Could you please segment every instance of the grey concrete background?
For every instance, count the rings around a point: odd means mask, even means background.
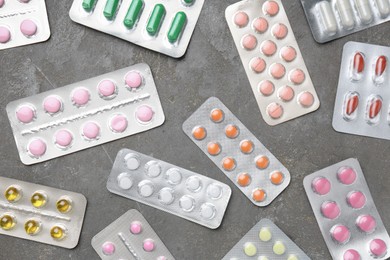
[[[86,216],[79,244],[74,251],[0,235],[0,259],[99,259],[90,244],[91,238],[130,208],[135,208],[142,212],[169,249],[177,259],[221,259],[249,229],[262,218],[270,218],[283,230],[313,259],[330,259],[329,254],[303,189],[302,178],[315,171],[350,157],[355,157],[359,159],[378,209],[386,226],[390,227],[390,197],[387,187],[390,180],[389,169],[389,141],[336,133],[331,126],[331,122],[343,43],[352,40],[388,46],[390,38],[388,23],[375,27],[323,45],[317,44],[313,38],[299,1],[283,1],[293,29],[321,102],[321,108],[313,113],[271,128],[262,120],[248,81],[224,18],[224,8],[237,1],[206,1],[186,55],[178,60],[147,50],[132,44],[74,23],[69,19],[68,14],[72,1],[63,1],[47,1],[52,36],[48,42],[6,50],[0,52],[1,106],[1,144],[0,155],[1,175],[4,176],[82,193],[89,199]],[[8,102],[89,78],[140,62],[146,62],[151,66],[167,120],[163,126],[140,134],[32,166],[25,166],[20,162],[4,107]],[[233,194],[222,224],[217,230],[212,230],[156,209],[110,194],[104,187],[118,149],[127,147],[225,182],[232,187]],[[210,96],[218,96],[236,115],[292,173],[292,183],[270,206],[264,208],[255,207],[185,135],[181,129],[182,122]]]

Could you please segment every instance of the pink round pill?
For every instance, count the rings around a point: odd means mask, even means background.
[[[299,95],[298,100],[299,104],[303,106],[304,107],[310,107],[314,102],[314,96],[309,92],[304,92]]]
[[[127,86],[133,89],[135,89],[141,86],[143,82],[142,76],[141,76],[139,72],[134,71],[130,71],[130,72],[126,74],[125,78],[125,82]]]
[[[35,117],[35,109],[28,105],[22,105],[24,106],[19,107],[16,112],[16,116],[19,121],[23,123],[28,123],[32,122]]]
[[[102,250],[103,254],[107,255],[111,255],[114,254],[115,250],[115,245],[111,242],[105,242],[102,246]]]
[[[357,218],[357,220],[356,224],[359,228],[359,229],[367,233],[370,233],[374,231],[376,227],[376,222],[374,218],[370,215],[362,215]]]
[[[160,256],[156,259],[159,260],[169,260],[164,256]]]
[[[123,115],[117,114],[119,115],[115,115],[110,121],[110,128],[115,132],[120,133],[124,132],[127,128],[128,124],[127,118]]]
[[[88,90],[80,87],[75,89],[72,94],[72,99],[73,103],[77,106],[83,106],[87,104],[90,98],[90,94]]]
[[[273,41],[267,40],[263,42],[262,43],[260,48],[262,53],[267,56],[271,56],[275,53],[277,49],[276,45]]]
[[[305,73],[300,69],[293,69],[289,74],[289,80],[293,83],[297,85],[301,84],[305,79]]]
[[[342,225],[335,225],[331,230],[331,234],[333,239],[337,242],[341,244],[344,244],[349,241],[350,237],[350,232],[348,228],[346,226]]]
[[[46,143],[41,139],[34,139],[29,143],[28,148],[29,153],[35,157],[40,157],[45,154],[46,150]]]
[[[30,20],[31,19],[27,19],[23,21],[22,22],[20,25],[20,30],[25,36],[30,37],[36,34],[37,30],[37,26],[34,21]]]
[[[283,113],[283,108],[280,104],[276,103],[272,103],[267,106],[267,112],[270,117],[274,119],[277,119],[281,117]]]
[[[250,62],[250,66],[252,70],[256,73],[260,73],[264,71],[266,67],[266,63],[265,62],[262,58],[258,57],[254,57]]]
[[[265,80],[261,82],[260,81],[259,88],[260,93],[264,95],[264,96],[268,96],[272,94],[274,91],[274,84],[271,82],[267,80]]]
[[[6,43],[10,40],[11,36],[11,34],[8,28],[3,26],[0,26],[0,43]]]
[[[280,39],[281,39],[285,38],[288,32],[286,25],[279,23],[280,24],[275,24],[272,28],[272,34],[275,38]]]
[[[147,123],[147,122],[151,121],[154,115],[152,108],[146,105],[141,105],[143,106],[138,107],[136,111],[136,118],[143,123]]]
[[[4,4],[5,0],[0,0],[0,9]]]
[[[263,33],[267,31],[268,27],[268,23],[266,19],[261,17],[255,19],[252,24],[254,30],[259,33]]]
[[[373,239],[370,243],[370,250],[372,255],[376,257],[381,257],[385,255],[387,251],[387,246],[385,242],[383,240],[379,239]]]
[[[275,16],[279,11],[279,6],[277,2],[273,1],[266,1],[263,5],[263,12],[271,16]]]
[[[345,252],[343,256],[343,260],[361,260],[360,254],[355,250],[354,249],[350,249],[346,251]]]
[[[87,122],[83,127],[82,134],[88,139],[97,139],[100,133],[100,128],[96,123],[92,122]]]
[[[295,49],[293,47],[289,46],[285,46],[280,50],[280,54],[283,59],[287,62],[290,62],[294,60],[295,59],[297,54]]]
[[[330,192],[331,186],[331,185],[328,179],[324,177],[317,177],[319,178],[315,178],[312,183],[312,188],[314,191],[315,192],[320,195],[325,195]]]
[[[98,88],[99,95],[102,97],[109,97],[115,94],[116,90],[116,88],[115,83],[110,80],[104,80],[99,83]]]
[[[339,181],[344,184],[348,185],[353,184],[356,179],[356,175],[357,177],[355,170],[349,167],[343,167],[339,169],[337,175]]]
[[[275,63],[271,65],[270,69],[270,73],[275,79],[279,79],[283,77],[285,74],[285,68],[282,64],[278,63]]]
[[[249,19],[248,15],[244,12],[240,11],[241,12],[237,12],[234,17],[234,22],[237,26],[241,28],[246,26],[248,23]]]
[[[326,202],[324,202],[321,207],[321,212],[323,216],[329,219],[333,219],[337,218],[340,214],[340,209],[336,202],[330,201]]]
[[[358,191],[354,191],[349,194],[348,193],[347,200],[348,204],[353,208],[358,209],[362,208],[365,204],[366,202],[366,198],[364,194],[362,192]]]
[[[289,86],[284,86],[280,88],[279,87],[278,93],[278,97],[282,100],[286,102],[290,101],[294,96],[294,90]]]
[[[247,50],[253,50],[257,45],[257,41],[256,37],[250,34],[246,34],[248,35],[244,35],[241,41],[242,47],[246,49]]]
[[[142,229],[142,226],[140,222],[136,221],[135,221],[131,223],[130,228],[130,232],[133,234],[137,234],[141,233]]]
[[[62,102],[58,97],[54,96],[49,96],[44,100],[43,105],[43,107],[46,112],[53,114],[57,113],[61,110],[62,106]]]
[[[55,143],[60,146],[63,147],[67,147],[71,144],[73,139],[73,135],[67,130],[59,130],[55,135]]]
[[[144,240],[143,244],[143,248],[146,252],[150,252],[154,250],[155,246],[154,241],[151,239],[148,239]]]

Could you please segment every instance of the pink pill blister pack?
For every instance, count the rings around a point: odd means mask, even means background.
[[[221,260],[249,260],[253,259],[262,260],[310,260],[310,258],[276,225],[269,219],[262,219],[249,231],[244,236]]]
[[[131,209],[124,214],[96,235],[92,239],[91,244],[101,259],[105,260],[112,259],[121,259],[142,260],[146,259],[161,260],[174,260],[174,258],[167,248],[141,213],[134,209]]]
[[[148,205],[175,215],[194,222],[212,229],[219,227],[221,223],[231,195],[231,189],[228,185],[200,174],[185,169],[140,153],[127,149],[121,149],[117,156],[107,183],[107,189],[111,192],[116,194]]]
[[[150,68],[147,64],[139,64],[76,83],[12,102],[7,105],[7,112],[21,160],[25,164],[32,164],[44,161],[145,131],[159,126],[164,122],[165,118]]]
[[[50,30],[46,7],[45,0],[0,0],[0,50],[36,43],[46,41],[50,36]]]
[[[74,248],[78,243],[83,223],[87,201],[85,197],[81,194],[64,190],[21,181],[4,177],[0,177],[0,192],[3,196],[0,197],[0,234],[16,237],[70,249]]]
[[[251,202],[257,206],[263,207],[268,205],[289,185],[291,177],[289,172],[275,156],[246,128],[218,98],[211,97],[194,112],[183,124],[183,130],[188,136],[215,164],[245,195]]]
[[[390,257],[390,252],[388,248],[390,245],[390,238],[383,223],[374,203],[359,163],[356,159],[350,158],[309,175],[304,178],[304,186],[310,203],[325,241],[331,254],[334,259],[352,260],[387,259]]]
[[[390,48],[388,47],[355,42],[349,42],[344,45],[338,86],[333,117],[333,127],[336,131],[390,140],[390,76],[389,69],[387,65],[390,57]]]
[[[264,120],[268,125],[276,125],[311,112],[317,110],[320,103],[296,40],[282,4],[280,0],[245,0],[229,6],[226,10],[225,16],[254,94]]]

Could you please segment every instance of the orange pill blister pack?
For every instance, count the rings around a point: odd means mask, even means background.
[[[354,42],[349,42],[344,45],[338,86],[333,117],[333,127],[336,131],[353,134],[378,138],[390,140],[390,75],[388,65],[388,60],[390,57],[390,48],[376,45]]]
[[[77,246],[81,230],[86,209],[87,199],[81,194],[45,186],[2,177],[0,177],[0,192],[3,194],[0,197],[0,234],[7,235],[70,249]]]
[[[268,125],[276,125],[314,111],[318,109],[320,103],[293,32],[281,1],[277,0],[266,1],[262,0],[245,0],[229,6],[225,13],[226,19],[257,102],[264,120]]]
[[[221,170],[245,195],[251,202],[258,206],[267,206],[289,185],[291,177],[288,170],[233,114],[220,100],[215,97],[211,97],[183,123],[183,130],[189,137]]]

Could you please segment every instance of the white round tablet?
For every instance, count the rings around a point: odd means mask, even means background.
[[[153,194],[154,190],[154,188],[153,184],[149,181],[143,181],[138,184],[138,191],[141,196],[145,197],[149,197]]]
[[[198,177],[194,176],[192,176],[187,179],[186,184],[187,189],[193,192],[196,192],[200,190],[201,188],[201,181]]]
[[[201,216],[206,219],[210,219],[214,218],[216,210],[214,205],[210,203],[206,203],[201,206]]]
[[[126,173],[122,173],[117,176],[118,186],[122,189],[127,190],[131,188],[133,184],[133,182],[131,178],[131,176]]]
[[[176,185],[180,183],[182,178],[181,173],[178,169],[172,168],[166,172],[166,176],[168,183]]]
[[[208,196],[212,198],[213,199],[217,199],[221,197],[222,191],[222,187],[220,185],[216,184],[212,184],[207,187],[207,192]]]
[[[159,176],[161,172],[161,168],[160,164],[156,161],[149,161],[145,166],[146,171],[147,175],[153,178],[154,178]]]
[[[171,204],[173,202],[174,198],[174,191],[170,188],[162,188],[159,193],[159,197],[158,197],[161,203],[166,204]]]
[[[194,209],[195,201],[193,198],[187,195],[185,195],[180,198],[179,203],[180,207],[184,210],[183,211],[189,212],[193,210]]]
[[[130,170],[135,170],[139,168],[140,164],[140,162],[138,158],[135,154],[127,154],[124,159],[126,163],[127,168]]]

